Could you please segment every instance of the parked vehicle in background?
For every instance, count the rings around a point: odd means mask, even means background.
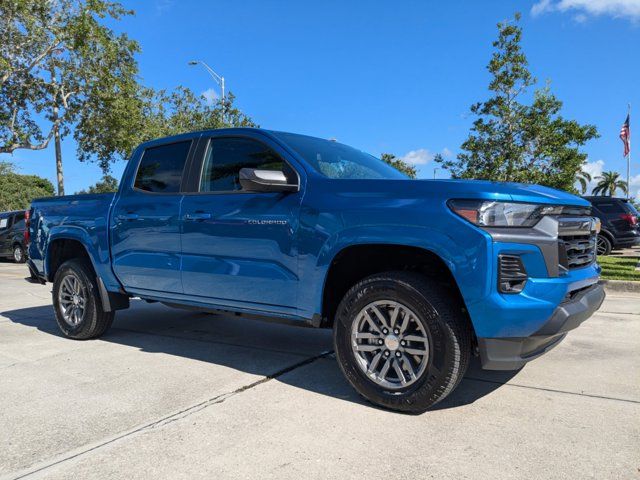
[[[27,246],[25,242],[24,232],[25,230],[25,211],[12,211],[10,212],[0,212],[0,257],[9,258],[13,259],[17,263],[22,263],[26,261]]]
[[[599,218],[601,222],[601,230],[597,239],[597,255],[606,255],[610,254],[612,250],[630,247],[636,245],[640,245],[640,215],[632,203],[628,199],[603,196],[586,196],[584,198],[591,202],[593,215]]]
[[[336,358],[347,379],[360,394],[381,407],[419,413],[445,398],[461,381],[472,355],[478,355],[485,369],[517,369],[559,344],[567,334],[596,312],[604,298],[595,251],[598,224],[587,201],[568,193],[535,185],[463,180],[412,180],[382,161],[345,144],[302,135],[256,129],[225,129],[192,133],[146,142],[132,154],[117,193],[35,199],[30,210],[30,268],[42,282],[53,282],[53,304],[57,322],[65,336],[78,340],[100,337],[110,326],[116,310],[128,307],[130,296],[203,311],[226,311],[307,326],[333,328]]]

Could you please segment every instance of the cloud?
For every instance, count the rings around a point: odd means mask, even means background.
[[[637,198],[635,199],[640,199],[640,174],[633,176],[631,176],[630,181],[630,190],[631,196]]]
[[[155,4],[156,14],[156,15],[160,16],[172,9],[175,3],[175,0],[157,0]]]
[[[442,156],[445,158],[449,158],[453,156],[453,154],[446,146],[442,151]]]
[[[206,103],[211,106],[215,103],[215,102],[219,97],[218,93],[212,88],[210,88],[200,93],[202,94],[200,95],[205,98]]]
[[[535,17],[544,13],[551,12],[570,12],[575,13],[574,20],[581,23],[587,20],[588,16],[597,16],[606,15],[615,18],[625,18],[635,21],[640,21],[640,0],[540,0],[531,7],[531,14]]]
[[[594,162],[586,162],[582,170],[591,175],[592,179],[602,174],[605,162],[602,160],[598,160]]]
[[[421,149],[413,150],[401,157],[401,160],[412,165],[425,165],[434,158],[434,154],[427,150],[428,149]]]

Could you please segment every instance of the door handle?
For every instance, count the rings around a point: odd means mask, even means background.
[[[199,212],[195,212],[193,213],[189,213],[184,215],[184,220],[189,221],[199,221],[211,219],[212,217],[211,213]]]
[[[116,218],[120,221],[128,221],[137,220],[139,217],[139,215],[135,213],[129,212],[125,214],[118,214]]]

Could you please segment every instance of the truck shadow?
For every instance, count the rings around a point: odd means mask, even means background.
[[[217,315],[172,309],[156,304],[151,305],[141,301],[132,301],[130,309],[118,312],[112,328],[99,340],[136,348],[144,352],[174,355],[197,361],[212,363],[259,376],[274,376],[276,381],[298,388],[364,405],[370,405],[355,392],[343,377],[333,355],[321,355],[332,350],[331,331],[306,328],[263,322],[226,315]],[[483,371],[475,356],[466,375],[456,390],[431,410],[455,408],[470,404],[490,394],[516,375],[518,371],[496,372]],[[57,327],[51,305],[0,312],[5,317],[16,323],[31,327],[49,335],[63,337]],[[289,367],[318,356],[322,356],[310,364],[281,373]]]

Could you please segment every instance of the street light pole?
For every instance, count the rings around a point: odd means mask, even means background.
[[[225,97],[225,78],[214,71],[206,62],[202,61],[197,61],[193,60],[188,62],[188,65],[192,66],[200,64],[205,68],[214,80],[221,88],[221,97],[224,103]]]
[[[434,181],[436,178],[436,173],[439,169],[440,168],[435,168],[434,166],[433,177]]]

